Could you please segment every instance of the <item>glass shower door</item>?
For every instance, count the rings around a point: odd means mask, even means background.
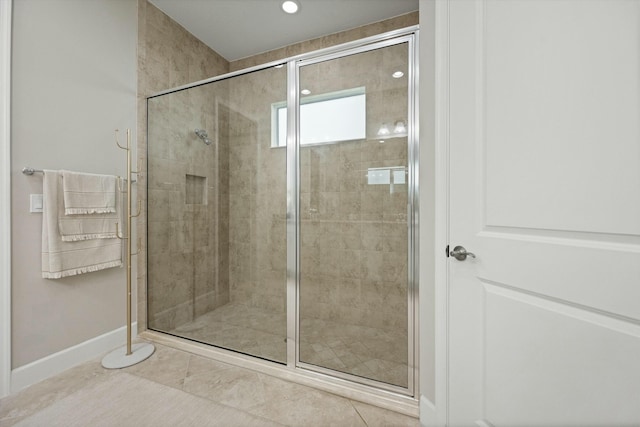
[[[247,70],[148,98],[147,235],[147,321],[150,329],[287,365],[288,369],[301,368],[412,396],[415,391],[415,242],[416,188],[413,175],[416,162],[413,84],[413,34],[350,49],[290,60],[287,64]]]
[[[410,119],[409,42],[404,42],[333,59],[313,62],[299,66],[300,109],[299,134],[299,308],[298,355],[299,365],[314,370],[333,374],[337,372],[405,389],[410,387],[412,304],[410,268],[411,202],[409,134]]]
[[[286,363],[286,150],[272,144],[272,106],[286,99],[286,67],[272,67],[152,97],[148,101],[148,324],[151,329],[281,363]]]

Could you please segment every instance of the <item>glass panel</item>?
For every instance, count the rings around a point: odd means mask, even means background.
[[[286,98],[286,67],[263,70],[149,99],[148,104],[148,316],[149,328],[282,363],[286,363],[286,149],[271,147],[271,105]]]
[[[402,387],[408,387],[408,222],[407,214],[408,194],[408,148],[407,135],[408,113],[408,43],[300,67],[300,86],[316,95],[364,87],[366,98],[366,138],[300,147],[300,230],[299,357],[302,362]],[[329,134],[334,124],[329,120],[325,125]],[[301,120],[301,134],[305,133],[304,124]]]

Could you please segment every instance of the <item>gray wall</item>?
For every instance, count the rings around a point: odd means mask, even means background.
[[[22,166],[52,169],[66,169],[96,173],[123,175],[126,171],[124,152],[115,147],[113,134],[114,128],[136,130],[136,47],[137,29],[135,0],[21,0],[13,2],[12,112],[11,158],[12,202],[12,364],[14,369],[123,326],[125,322],[125,268],[115,268],[58,280],[41,279],[41,236],[42,214],[29,214],[29,193],[42,194],[42,175],[26,176],[21,173]]]

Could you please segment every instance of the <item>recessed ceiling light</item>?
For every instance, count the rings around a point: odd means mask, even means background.
[[[400,78],[404,76],[404,73],[401,71],[397,71],[392,74],[393,79],[394,78]]]
[[[289,14],[293,14],[297,12],[299,8],[298,2],[290,0],[287,0],[282,3],[281,7],[282,7],[283,11]]]
[[[301,92],[302,95],[307,95],[311,94],[311,91],[307,89],[302,89]]]

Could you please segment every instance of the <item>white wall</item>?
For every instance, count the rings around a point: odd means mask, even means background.
[[[123,175],[126,171],[124,151],[116,148],[113,135],[114,128],[136,130],[136,82],[137,0],[19,0],[13,2],[13,32],[11,128],[12,232],[12,365],[14,369],[54,354],[121,327],[125,324],[125,268],[115,268],[58,280],[44,280],[40,274],[41,230],[42,214],[29,214],[29,193],[42,193],[42,175],[26,176],[21,173],[22,167],[29,166],[40,169],[66,169],[96,173]]]
[[[11,316],[10,311],[10,287],[11,279],[10,268],[11,250],[9,237],[10,233],[10,85],[11,33],[11,16],[12,0],[0,0],[0,234],[1,238],[0,243],[0,398],[7,395],[10,389],[10,373],[11,369],[10,358],[11,337],[10,322]]]
[[[435,2],[431,0],[419,0],[420,31],[419,68],[420,102],[419,106],[420,116],[419,122],[420,134],[420,173],[419,180],[420,202],[419,234],[420,246],[419,300],[420,308],[420,420],[422,425],[435,425],[436,383],[435,358],[436,353],[435,344],[435,273],[436,263],[444,252],[444,248],[437,248],[434,243],[436,239],[436,170],[437,166],[435,144],[436,91],[435,82]]]

